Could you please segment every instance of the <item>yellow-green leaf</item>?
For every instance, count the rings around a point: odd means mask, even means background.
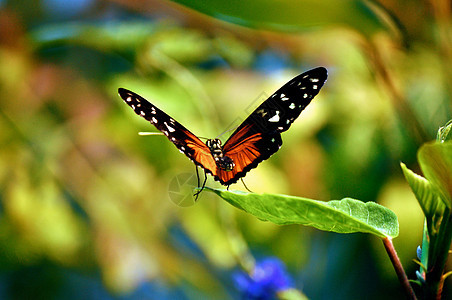
[[[272,222],[279,225],[292,224],[299,224],[314,227],[321,230],[342,233],[353,233],[358,232],[367,233],[371,233],[380,237],[388,237],[395,238],[398,234],[398,225],[397,216],[390,210],[374,202],[369,202],[365,203],[361,201],[349,198],[338,200],[334,200],[326,202],[291,196],[274,194],[259,194],[206,188],[215,193],[234,206],[247,212],[262,220]]]

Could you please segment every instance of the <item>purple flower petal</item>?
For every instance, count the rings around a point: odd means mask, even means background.
[[[293,287],[293,282],[286,269],[284,264],[276,257],[270,257],[257,262],[255,267],[251,275],[241,271],[234,274],[233,277],[236,287],[246,299],[275,299],[276,293]]]

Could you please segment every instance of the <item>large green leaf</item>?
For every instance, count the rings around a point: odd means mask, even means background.
[[[452,195],[452,141],[444,142],[447,138],[439,139],[443,142],[435,142],[424,144],[418,152],[418,160],[425,177],[420,176],[411,171],[403,164],[400,164],[407,180],[422,208],[426,217],[426,230],[424,227],[424,237],[422,245],[422,254],[421,261],[426,270],[421,268],[420,272],[426,282],[426,290],[431,290],[427,286],[437,286],[441,278],[447,258],[452,238],[452,228],[450,220],[450,211]]]
[[[219,19],[233,23],[254,28],[276,30],[286,32],[304,30],[308,28],[323,26],[333,26],[344,25],[352,27],[361,32],[370,33],[380,30],[384,27],[380,20],[369,6],[367,1],[357,0],[290,0],[280,1],[266,0],[246,1],[232,0],[228,1],[218,0],[172,0],[190,8]]]
[[[247,193],[238,191],[228,191],[220,189],[207,189],[215,193],[234,206],[247,212],[262,220],[272,222],[279,225],[292,224],[299,224],[314,227],[321,230],[330,231],[340,233],[353,233],[358,232],[371,233],[380,237],[396,237],[398,234],[398,223],[396,215],[390,210],[373,202],[365,203],[354,199],[348,198],[326,202],[284,195]]]
[[[428,221],[433,219],[434,215],[438,216],[443,214],[446,207],[444,203],[440,200],[439,196],[432,187],[429,181],[423,177],[415,173],[407,168],[405,164],[401,163],[401,167],[405,177],[421,207]]]
[[[421,207],[426,218],[426,226],[424,229],[424,237],[422,245],[422,252],[421,261],[426,267],[428,264],[432,257],[437,253],[438,249],[437,236],[440,230],[442,218],[446,210],[446,206],[428,180],[407,168],[405,164],[401,163],[401,167],[405,177]],[[425,234],[426,229],[430,238],[426,238]]]
[[[452,203],[452,144],[451,140],[443,143],[435,142],[424,144],[420,149],[418,153],[418,158],[423,174],[430,183],[441,195],[441,199],[450,210]]]

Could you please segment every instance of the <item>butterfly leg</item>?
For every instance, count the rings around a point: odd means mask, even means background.
[[[251,193],[253,193],[247,186],[244,181],[242,177],[241,179],[242,183],[248,192],[249,191]]]
[[[200,180],[198,170],[198,168],[195,164],[195,168],[197,176],[197,187],[200,187]]]
[[[195,199],[195,203],[197,200],[199,195],[203,190],[205,187],[205,186],[207,179],[207,173],[204,173],[205,176],[201,189],[194,194],[193,196],[197,197]],[[199,180],[199,175],[198,178]],[[199,188],[199,183],[198,186]]]

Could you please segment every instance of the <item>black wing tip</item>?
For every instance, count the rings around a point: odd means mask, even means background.
[[[118,88],[118,94],[122,97],[126,95],[127,94],[133,93],[131,91],[124,88]]]
[[[289,84],[295,82],[301,81],[305,79],[306,77],[319,79],[321,85],[324,86],[322,85],[326,82],[328,75],[328,70],[324,67],[320,66],[309,70],[302,73],[293,78],[292,80],[288,82]]]
[[[142,97],[135,93],[127,89],[123,88],[118,88],[118,93],[119,95],[124,101],[129,102],[127,99],[127,98],[132,97],[142,100],[146,101],[146,100],[142,98]]]
[[[312,73],[310,72],[315,73],[316,73],[321,77],[326,79],[328,76],[328,71],[325,67],[321,66],[319,67],[317,67],[306,72]]]

